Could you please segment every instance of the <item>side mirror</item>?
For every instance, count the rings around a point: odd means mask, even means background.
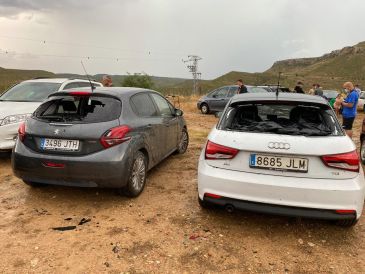
[[[217,95],[215,94],[211,96],[214,98],[217,98]]]
[[[181,117],[182,115],[183,117],[183,111],[179,109],[176,109],[175,112],[175,116]]]
[[[215,116],[216,118],[220,118],[222,116],[223,112],[215,112]]]

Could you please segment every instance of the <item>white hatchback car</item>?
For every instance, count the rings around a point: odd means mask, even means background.
[[[277,97],[274,93],[236,95],[230,100],[222,114],[218,124],[209,134],[207,143],[200,156],[198,171],[198,183],[199,201],[202,207],[211,204],[221,205],[229,211],[238,209],[289,216],[296,216],[332,220],[336,220],[339,225],[348,226],[355,224],[362,214],[365,192],[365,183],[364,176],[355,145],[342,129],[333,111],[324,98],[317,96],[281,93]]]
[[[0,97],[0,151],[5,150],[10,150],[14,147],[17,134],[20,123],[22,122],[33,113],[42,102],[53,92],[63,90],[82,87],[86,87],[90,86],[89,80],[58,78],[39,78],[21,82],[3,93]],[[103,86],[101,83],[92,81],[93,85],[97,87]]]

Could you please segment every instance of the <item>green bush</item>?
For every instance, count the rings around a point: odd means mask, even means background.
[[[122,86],[127,87],[137,87],[141,88],[152,89],[154,86],[153,82],[150,76],[144,73],[136,73],[132,74],[128,74],[128,76],[126,76],[121,84]]]

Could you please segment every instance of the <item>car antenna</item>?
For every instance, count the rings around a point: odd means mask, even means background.
[[[83,63],[81,59],[81,62],[83,69],[90,84],[91,90],[91,92],[93,92],[95,88],[95,87],[92,83],[87,72]]]
[[[280,80],[280,79],[282,72],[279,72],[278,75],[278,81],[276,91],[276,96],[277,98],[279,94]]]

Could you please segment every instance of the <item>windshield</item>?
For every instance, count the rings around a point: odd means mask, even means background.
[[[247,87],[248,92],[251,93],[263,93],[267,92],[267,90],[261,87]]]
[[[45,100],[52,93],[59,90],[61,83],[36,82],[23,82],[13,87],[7,91],[0,97],[0,101],[10,101],[31,102],[41,102]]]
[[[121,111],[121,102],[115,98],[96,96],[66,96],[64,97],[57,97],[42,104],[34,113],[34,117],[43,120],[61,122],[88,123],[94,123],[111,121],[119,118]]]
[[[337,120],[334,116],[333,112],[327,105],[319,105],[303,104],[299,102],[280,103],[274,102],[256,102],[232,106],[228,108],[222,117],[219,128],[224,130],[246,132],[268,133],[290,135],[313,136],[333,136],[344,135]]]

